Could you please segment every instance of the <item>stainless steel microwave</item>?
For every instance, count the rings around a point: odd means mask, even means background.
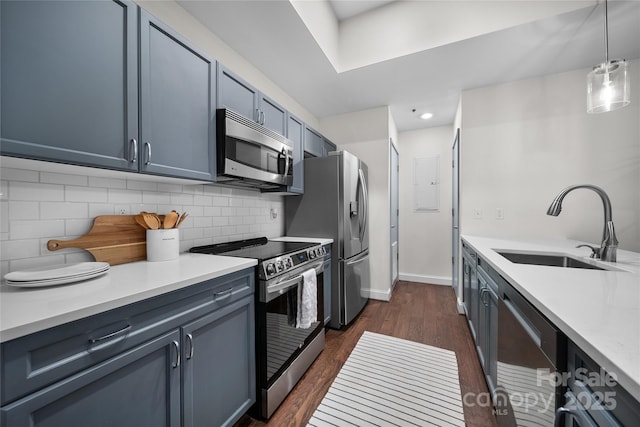
[[[293,167],[292,156],[293,144],[290,140],[239,114],[229,109],[218,109],[216,114],[217,136],[217,182],[247,187],[264,189],[277,188],[283,185],[291,185],[293,178]]]

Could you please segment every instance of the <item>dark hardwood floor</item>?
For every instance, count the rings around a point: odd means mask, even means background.
[[[341,331],[327,329],[325,349],[267,423],[244,416],[235,427],[276,426],[305,426],[364,331],[375,332],[439,347],[454,351],[457,356],[462,397],[471,392],[466,402],[476,402],[476,396],[480,396],[480,403],[488,391],[465,317],[457,313],[454,289],[450,287],[400,281],[395,288],[390,302],[371,300],[353,324]],[[473,404],[464,405],[466,425],[476,427],[495,426],[496,422],[491,407]]]

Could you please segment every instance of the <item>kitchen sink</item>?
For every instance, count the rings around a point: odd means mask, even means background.
[[[607,270],[607,268],[600,267],[565,255],[559,254],[524,253],[508,252],[498,252],[498,254],[514,263],[546,266],[587,269],[598,270]]]

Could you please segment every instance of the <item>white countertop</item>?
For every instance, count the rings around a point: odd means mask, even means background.
[[[333,242],[333,238],[324,238],[304,237],[300,237],[284,236],[276,238],[271,238],[268,240],[278,241],[301,242],[306,242],[322,244],[322,245],[329,244]]]
[[[576,245],[584,242],[547,239],[512,240],[463,235],[464,240],[541,312],[560,329],[579,347],[608,372],[616,375],[618,383],[636,399],[640,401],[640,254],[618,249],[616,264],[589,259],[590,250],[586,248],[576,249]],[[505,250],[556,253],[563,253],[590,263],[617,269],[616,271],[593,270],[539,266],[512,263],[497,253],[496,250]]]
[[[189,253],[183,253],[176,261],[152,262],[143,261],[113,266],[106,275],[87,281],[58,286],[37,288],[17,288],[2,284],[0,288],[0,342],[6,341],[55,326],[113,309],[251,267],[257,264],[257,260],[241,258]]]

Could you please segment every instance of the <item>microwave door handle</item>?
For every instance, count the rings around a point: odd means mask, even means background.
[[[284,175],[286,176],[288,174],[290,161],[291,158],[285,146],[282,150],[285,157],[285,166],[283,174]]]

